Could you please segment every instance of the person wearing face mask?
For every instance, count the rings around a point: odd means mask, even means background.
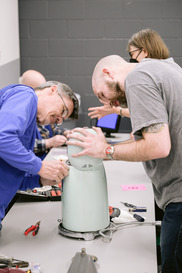
[[[142,59],[146,58],[159,59],[165,59],[169,58],[169,51],[163,40],[159,34],[155,31],[151,29],[147,28],[140,31],[132,35],[128,42],[127,48],[127,52],[129,53],[131,63],[139,63]],[[99,119],[109,114],[115,113],[122,116],[123,117],[130,117],[130,114],[128,108],[124,108],[110,104],[107,103],[100,99],[100,102],[103,103],[103,106],[95,107],[91,107],[88,109],[90,118],[97,118]]]
[[[165,59],[169,58],[169,51],[163,40],[159,34],[155,31],[151,29],[144,29],[135,34],[129,39],[127,47],[127,50],[130,56],[130,62],[139,63],[142,59],[146,58],[159,59]]]

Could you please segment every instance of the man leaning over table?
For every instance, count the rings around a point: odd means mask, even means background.
[[[69,167],[65,164],[58,160],[52,161],[43,161],[33,153],[34,143],[36,135],[36,121],[43,125],[57,123],[61,123],[69,117],[73,119],[78,119],[78,101],[75,95],[72,91],[70,87],[62,83],[54,81],[49,81],[44,84],[44,89],[35,91],[32,87],[21,85],[10,85],[0,90],[0,176],[0,229],[2,228],[1,221],[5,215],[5,211],[18,189],[23,190],[30,188],[39,187],[39,179],[42,185],[53,185],[60,182],[61,179],[68,175]]]
[[[164,210],[164,215],[161,230],[161,243],[162,273],[182,273],[182,165],[182,88],[182,68],[176,64],[172,58],[169,58],[164,60],[144,59],[139,63],[129,63],[119,56],[115,55],[111,55],[100,60],[97,64],[93,72],[92,83],[93,90],[96,96],[103,102],[110,103],[115,106],[128,107],[129,109],[133,132],[135,139],[128,143],[123,143],[113,146],[108,144],[100,128],[94,127],[98,135],[94,135],[83,129],[79,128],[74,130],[84,134],[76,134],[68,135],[68,138],[78,139],[74,141],[68,140],[67,144],[77,145],[83,147],[82,151],[74,156],[88,155],[104,159],[108,158],[116,160],[131,161],[142,161],[146,172],[152,182],[154,191],[155,199],[159,207]]]

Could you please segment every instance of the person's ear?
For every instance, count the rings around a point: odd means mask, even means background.
[[[143,50],[144,58],[147,58],[148,56],[148,51],[144,49]]]
[[[113,75],[112,71],[108,70],[107,68],[103,68],[103,73],[105,78],[108,79],[109,77],[109,81],[111,78],[113,80],[114,79],[114,75]]]
[[[52,85],[50,88],[51,94],[53,94],[57,92],[58,87],[56,85]]]

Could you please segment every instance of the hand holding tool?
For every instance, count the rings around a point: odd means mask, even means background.
[[[40,226],[40,221],[38,222],[34,225],[31,226],[25,230],[24,235],[28,235],[31,231],[33,231],[32,235],[34,236],[38,233]]]

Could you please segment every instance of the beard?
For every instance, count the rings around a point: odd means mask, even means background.
[[[115,101],[119,101],[120,106],[124,108],[125,108],[129,107],[127,106],[127,102],[125,92],[120,86],[118,82],[111,82],[107,81],[106,84],[109,89],[113,92],[113,97],[111,101],[111,104],[112,106]]]

